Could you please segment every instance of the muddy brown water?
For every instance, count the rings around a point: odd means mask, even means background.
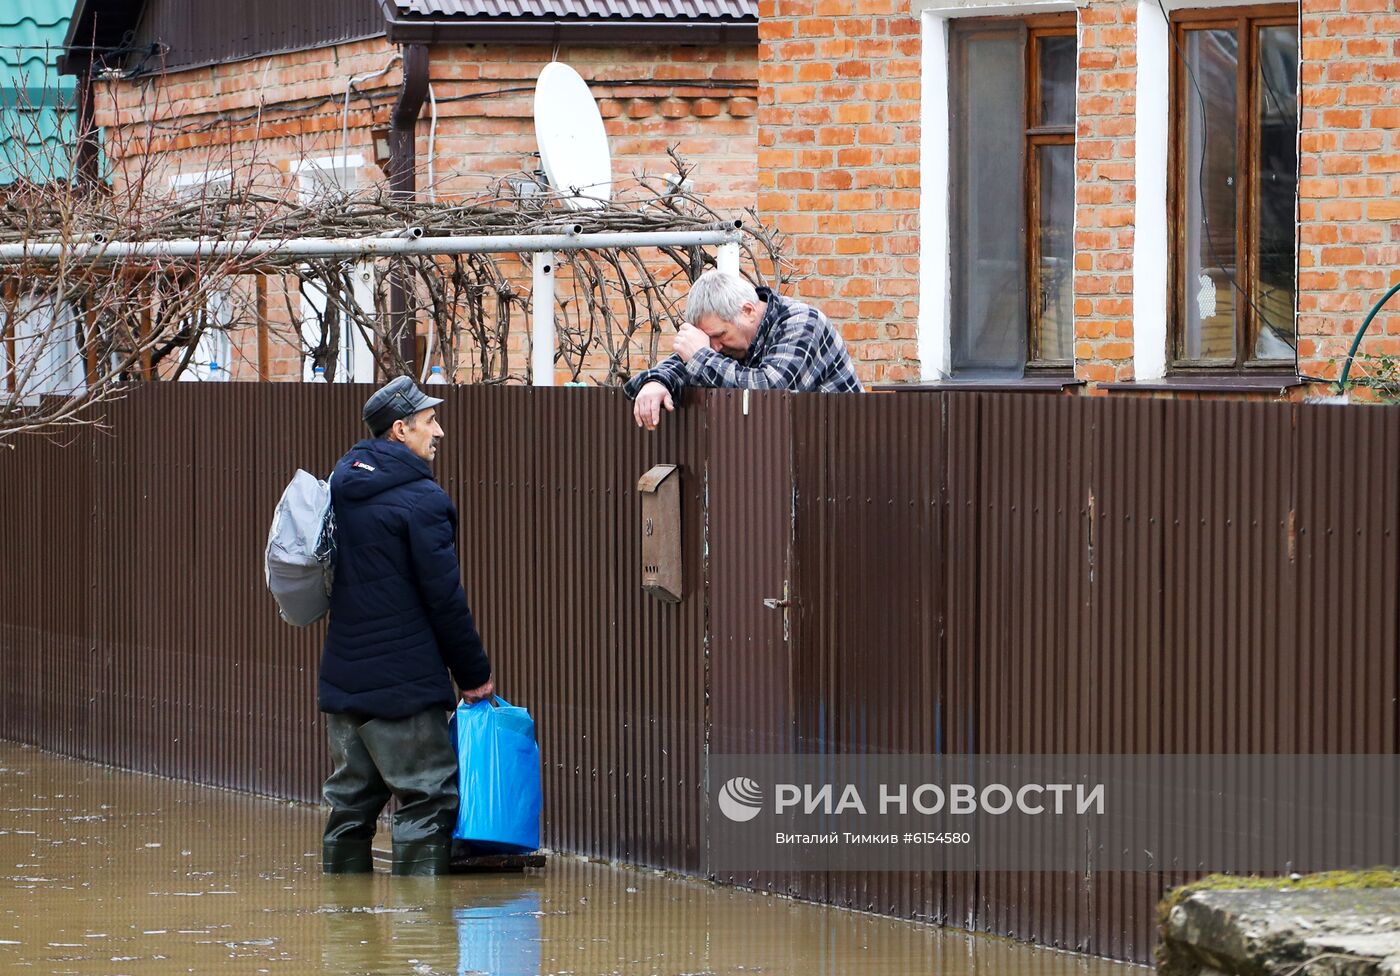
[[[320,810],[97,767],[0,742],[0,972],[63,974],[229,973],[540,974],[770,974],[774,976],[823,976],[839,974],[1027,974],[1044,976],[1142,973],[1142,969],[932,927],[750,893],[651,872],[555,855],[545,869],[521,875],[460,876],[438,879],[392,878],[382,869],[372,876],[324,877],[319,869]]]

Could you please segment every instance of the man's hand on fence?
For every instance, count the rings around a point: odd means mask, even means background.
[[[472,704],[476,702],[490,698],[494,693],[494,686],[493,679],[488,678],[486,682],[478,688],[470,690],[462,690],[461,695],[462,701],[467,704]]]
[[[674,412],[674,404],[672,396],[666,386],[659,382],[653,381],[645,384],[638,393],[634,403],[634,418],[638,426],[653,431],[660,422],[662,406],[668,412]]]

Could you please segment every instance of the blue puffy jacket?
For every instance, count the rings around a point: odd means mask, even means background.
[[[356,444],[337,464],[330,484],[336,524],[336,557],[328,629],[320,668],[319,697],[321,711],[393,719],[408,717],[434,707],[451,709],[456,701],[448,673],[463,690],[479,688],[492,675],[461,583],[456,547],[457,512],[444,490],[437,484],[427,464],[403,444],[382,439],[367,439]]]

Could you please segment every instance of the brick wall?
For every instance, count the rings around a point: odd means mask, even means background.
[[[349,113],[351,151],[369,151],[368,131],[372,123],[386,121],[393,96],[402,81],[400,67],[390,63],[396,50],[380,38],[172,73],[165,76],[100,84],[95,104],[97,124],[104,127],[109,157],[129,170],[142,156],[157,155],[162,166],[187,168],[204,158],[218,158],[230,152],[253,154],[272,163],[306,155],[340,151],[343,100],[348,79],[388,68],[386,73],[357,84]]]
[[[114,183],[135,182],[168,193],[171,177],[234,168],[240,173],[255,173],[264,186],[284,186],[294,200],[297,181],[290,168],[294,160],[342,154],[342,104],[348,78],[377,72],[390,63],[396,50],[380,38],[179,72],[133,82],[112,82],[101,85],[95,103],[97,121],[106,136],[105,153],[114,166]],[[259,364],[257,334],[253,328],[230,333],[233,359],[228,365],[235,381],[257,379],[261,366],[273,380],[301,380],[302,366],[297,320],[302,302],[296,277],[278,275],[268,279],[269,362]],[[402,79],[396,63],[386,73],[358,84],[351,100],[344,151],[367,159],[366,180],[379,179],[369,130],[386,123],[394,95]],[[237,282],[232,299],[244,310],[238,319],[249,320],[255,296],[252,278]],[[159,371],[169,377],[181,352],[177,350]]]
[[[843,328],[866,381],[916,378],[919,26],[902,5],[884,0],[764,0],[760,25],[759,200],[763,216],[788,233],[801,280],[791,290],[822,305]],[[1391,0],[1303,0],[1300,143],[1299,264],[1299,372],[1331,378],[1368,307],[1400,274],[1400,66],[1400,16]],[[1133,379],[1133,279],[1137,9],[1136,0],[1089,0],[1078,8],[1079,71],[1077,85],[1074,314],[1076,375],[1092,384]],[[1400,355],[1400,308],[1378,319],[1362,352]]]
[[[613,152],[614,197],[637,194],[636,177],[675,173],[667,149],[673,149],[688,163],[695,191],[720,212],[741,218],[756,205],[757,177],[755,172],[757,87],[755,48],[648,48],[649,63],[640,63],[636,49],[574,48],[560,56],[588,81],[598,101]],[[547,47],[498,48],[458,46],[434,48],[430,74],[439,112],[434,171],[439,190],[448,196],[478,191],[502,176],[535,169],[539,164],[533,125],[533,84],[553,52]],[[523,365],[528,359],[528,324],[522,315],[508,348],[511,361]],[[578,309],[582,303],[563,264],[555,286],[565,308]],[[606,359],[597,355],[587,358],[577,378],[588,383],[606,380]],[[660,281],[676,278],[677,265],[654,252],[644,252]],[[426,188],[427,125],[419,124],[420,191]],[[648,342],[636,342],[629,360],[633,371],[649,366]],[[672,281],[671,299],[681,301],[685,289]],[[574,378],[561,362],[555,376],[560,381]],[[529,288],[529,268],[519,268],[522,289]],[[669,354],[668,337],[662,337],[657,355]],[[628,311],[616,302],[612,309],[624,321]],[[471,379],[474,373],[468,369],[460,378]]]
[[[1400,16],[1391,0],[1302,0],[1299,222],[1299,369],[1307,375],[1335,378],[1353,336],[1371,305],[1400,277]],[[1391,312],[1375,320],[1360,351],[1376,355],[1400,355],[1400,306],[1392,299]]]
[[[787,290],[822,306],[842,330],[866,382],[916,380],[920,76],[920,26],[901,0],[762,0],[759,52],[675,49],[661,52],[639,73],[634,51],[574,50],[567,58],[598,86],[619,172],[666,170],[665,148],[673,143],[696,164],[698,186],[727,208],[757,203],[762,218],[786,233],[797,279]],[[1400,275],[1400,17],[1389,0],[1302,0],[1299,262],[1299,369],[1306,375],[1331,377],[1369,305]],[[1133,333],[1132,281],[1136,6],[1135,0],[1091,0],[1079,9],[1075,304],[1077,375],[1092,382],[1131,379]],[[149,111],[156,87],[172,98],[159,108],[163,121],[200,122],[215,110],[243,118],[210,133],[169,131],[161,148],[188,168],[227,145],[248,146],[255,134],[271,159],[337,150],[344,78],[381,67],[393,53],[382,41],[359,43],[179,74],[161,82],[118,86],[126,119]],[[533,164],[528,92],[478,97],[497,88],[527,87],[548,51],[460,47],[435,50],[433,85],[439,98],[438,179],[447,193]],[[379,94],[378,108],[352,102],[350,150],[369,156],[368,127],[384,121],[400,78],[396,69],[361,88]],[[1379,318],[1363,352],[1400,353],[1399,311]],[[268,106],[331,99],[330,103],[295,113],[266,112],[260,122],[251,115],[264,97]],[[420,165],[427,152],[426,109],[419,130]],[[98,121],[110,126],[117,118],[109,108]]]
[[[356,85],[342,144],[342,109],[347,80],[390,66],[397,49],[378,39],[175,73],[159,78],[106,84],[98,99],[98,122],[107,134],[107,156],[116,162],[117,179],[144,180],[164,191],[173,175],[252,164],[266,178],[295,192],[294,160],[349,152],[365,158],[364,181],[379,179],[370,132],[386,124],[402,78],[399,65]],[[673,146],[694,168],[691,178],[710,204],[736,215],[756,205],[756,53],[754,48],[566,48],[560,55],[594,86],[611,140],[615,176],[624,192],[632,175],[674,172],[666,151]],[[430,76],[437,105],[433,176],[440,197],[479,191],[496,178],[538,167],[532,117],[533,82],[554,51],[546,47],[439,46],[432,49]],[[274,338],[269,371],[274,379],[299,379],[301,372],[295,320],[301,301],[294,276],[269,281],[268,312]],[[235,379],[256,378],[256,334],[251,331],[233,334]],[[426,103],[419,117],[417,146],[419,194],[426,195],[430,110]],[[528,356],[524,315],[513,326],[511,361],[523,372]],[[591,360],[582,378],[601,378],[602,370]],[[521,288],[529,290],[529,268],[520,267]],[[460,379],[473,378],[469,365]]]
[[[918,18],[907,14],[907,0],[760,0],[759,139],[759,209],[764,220],[790,236],[789,253],[801,278],[787,291],[821,307],[843,333],[863,382],[917,380],[916,330],[917,316],[921,37]]]
[[[1134,156],[1136,61],[1136,3],[1131,0],[1101,0],[1081,7],[1078,14],[1074,308],[1076,377],[1088,381],[1122,381],[1132,379],[1133,334],[1132,253],[1134,238]]]
[[[694,168],[695,189],[713,206],[739,214],[755,205],[757,184],[754,163],[756,148],[757,67],[754,48],[647,48],[648,63],[640,63],[638,50],[618,48],[572,48],[560,56],[591,85],[610,137],[617,191],[626,191],[631,175],[675,172],[666,151],[673,146]],[[436,150],[439,183],[446,193],[478,190],[490,179],[536,167],[532,91],[535,79],[551,57],[552,49],[544,47],[501,48],[456,46],[434,48],[430,74],[439,114]],[[420,124],[418,151],[421,160],[427,157],[427,124]]]

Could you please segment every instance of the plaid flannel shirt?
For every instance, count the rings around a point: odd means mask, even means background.
[[[862,392],[862,388],[840,335],[821,311],[801,302],[776,295],[767,288],[757,288],[758,295],[767,305],[753,342],[743,360],[735,360],[706,347],[696,353],[688,364],[675,354],[628,380],[624,388],[628,398],[635,398],[644,384],[654,381],[664,384],[678,404],[686,385],[714,388],[779,389],[801,392]]]

